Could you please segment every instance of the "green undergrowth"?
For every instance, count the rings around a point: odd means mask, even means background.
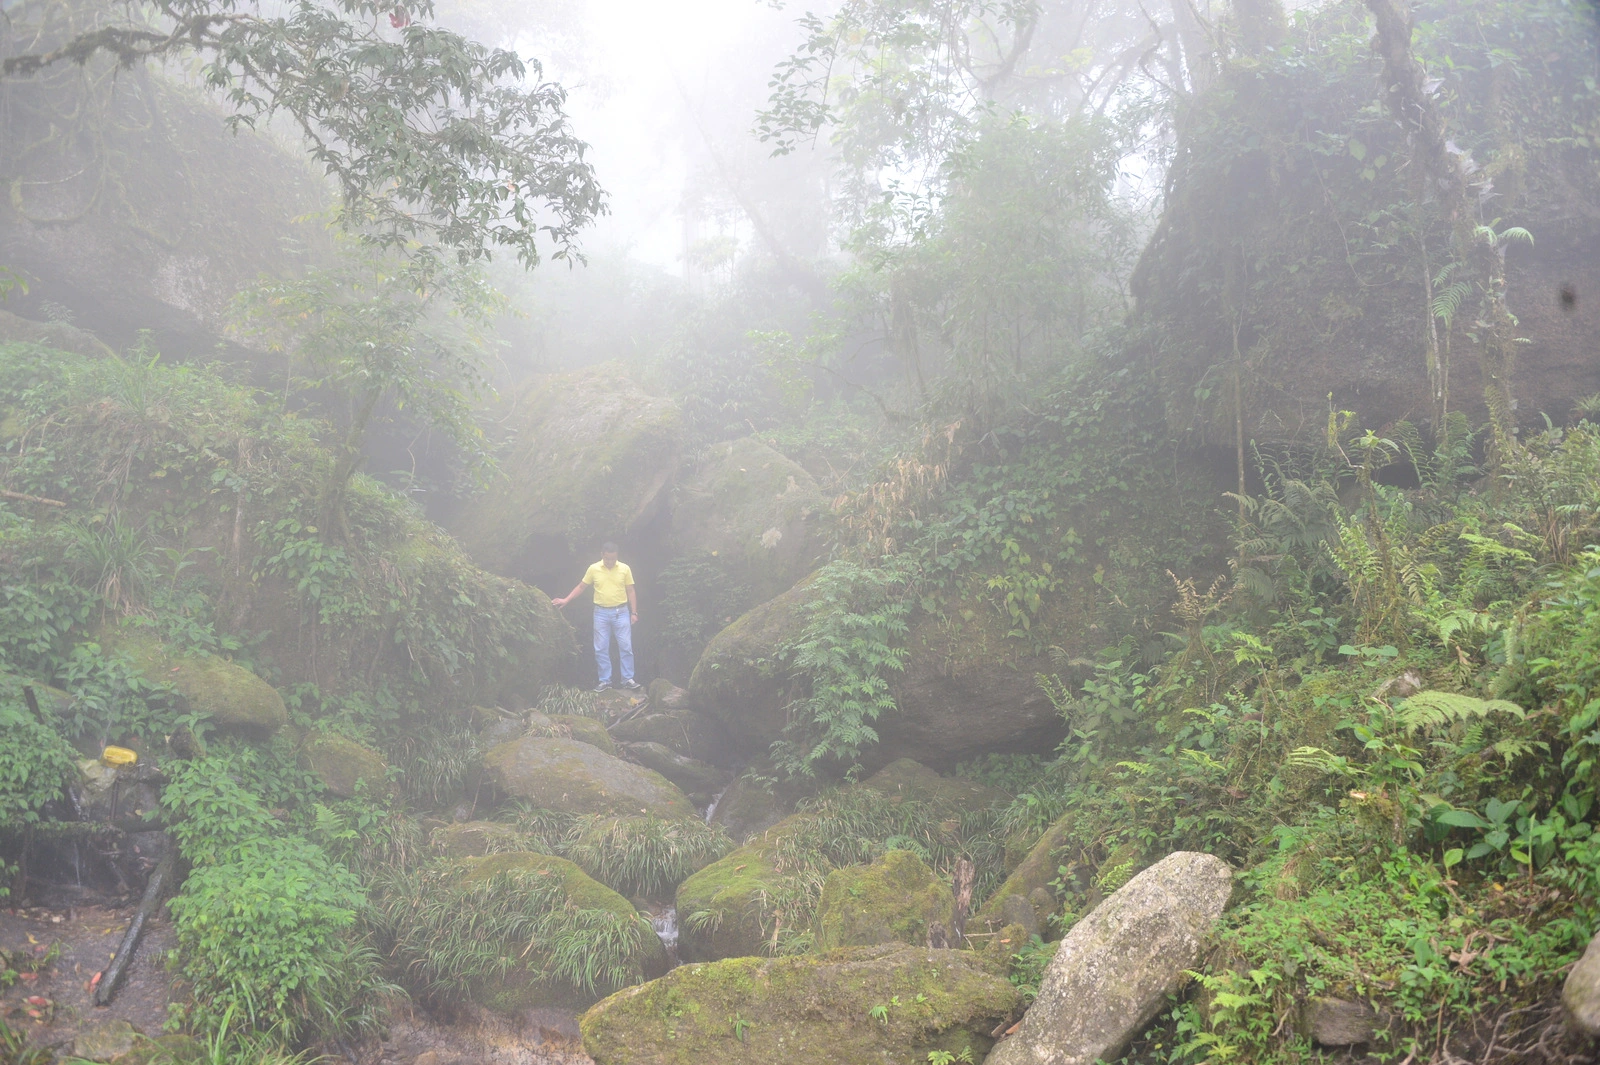
[[[1482,1053],[1497,1026],[1503,1052],[1525,1052],[1551,1037],[1561,976],[1599,924],[1594,751],[1600,675],[1600,547],[1600,480],[1594,472],[1600,430],[1587,422],[1531,437],[1500,473],[1475,484],[1401,425],[1392,439],[1359,433],[1297,468],[1261,461],[1266,491],[1242,505],[1230,581],[1177,581],[1166,660],[1146,666],[1131,638],[1040,678],[1068,730],[1056,759],[1047,765],[988,760],[965,769],[1027,784],[1001,820],[1007,833],[1030,839],[1057,825],[1054,935],[1150,863],[1178,849],[1215,852],[1246,871],[1247,899],[1230,913],[1196,991],[1135,1048],[1140,1055],[1186,1061],[1301,1061],[1313,1054],[1296,1018],[1313,996],[1370,1002],[1379,1017],[1384,1054]],[[1423,484],[1414,490],[1383,487],[1377,474],[1404,463]]]

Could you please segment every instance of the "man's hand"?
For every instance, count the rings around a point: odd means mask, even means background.
[[[564,598],[552,598],[551,602],[553,606],[560,608],[565,606],[567,604],[568,600]]]
[[[630,624],[637,624],[638,620],[638,615],[636,611],[630,613]]]

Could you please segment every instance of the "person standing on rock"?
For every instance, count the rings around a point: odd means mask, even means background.
[[[614,640],[618,648],[622,689],[639,690],[642,686],[634,679],[634,662],[631,639],[631,629],[638,619],[635,584],[630,567],[618,560],[618,547],[613,541],[602,544],[603,559],[591,565],[581,580],[565,598],[552,598],[552,605],[563,607],[582,593],[587,585],[594,590],[593,641],[598,670],[598,685],[594,690],[600,693],[610,689],[612,676],[611,647]]]

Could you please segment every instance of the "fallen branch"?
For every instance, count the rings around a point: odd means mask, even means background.
[[[167,853],[152,872],[143,897],[115,955],[96,986],[94,993],[94,1003],[98,1006],[109,1006],[119,984],[122,979],[142,937],[147,919],[159,905],[173,875],[176,858],[176,848],[169,842]]]
[[[0,497],[28,503],[41,504],[64,508],[69,504],[63,501],[8,490],[0,489]]]

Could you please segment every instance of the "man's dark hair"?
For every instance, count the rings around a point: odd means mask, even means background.
[[[619,549],[617,545],[614,541],[607,541],[602,544],[602,553],[617,553]]]

